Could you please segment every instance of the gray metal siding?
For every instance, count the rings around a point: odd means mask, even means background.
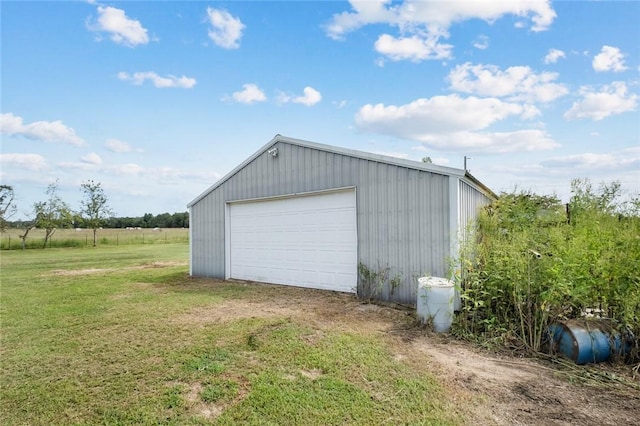
[[[464,241],[468,232],[468,227],[472,224],[481,208],[487,205],[491,202],[491,199],[482,192],[465,182],[461,180],[459,184],[459,236],[462,241]]]
[[[404,303],[415,304],[417,277],[425,273],[437,276],[445,276],[450,249],[449,220],[449,176],[376,161],[369,160],[282,142],[276,143],[279,153],[275,159],[265,151],[211,192],[191,206],[192,246],[192,273],[196,276],[225,278],[225,229],[224,222],[225,202],[315,191],[351,186],[356,187],[358,223],[358,260],[373,271],[389,267],[389,279],[399,274],[403,280],[392,296],[387,285],[383,290],[380,299]]]

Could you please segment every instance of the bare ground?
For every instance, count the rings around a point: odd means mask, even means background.
[[[553,364],[537,359],[528,359],[485,351],[474,345],[430,332],[416,325],[412,311],[396,308],[364,303],[352,295],[289,287],[237,282],[243,286],[260,286],[259,290],[247,297],[211,307],[194,310],[175,320],[182,323],[202,324],[255,317],[287,317],[305,322],[320,338],[326,330],[332,330],[381,335],[386,339],[397,361],[411,365],[429,365],[432,373],[441,381],[456,408],[465,413],[473,425],[640,425],[640,378],[632,378],[630,367],[599,366],[587,368],[607,368],[622,377],[626,383],[587,383],[570,376]],[[193,284],[209,287],[228,284],[213,280],[195,279]]]

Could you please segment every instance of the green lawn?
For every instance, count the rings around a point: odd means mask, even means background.
[[[320,327],[304,320],[304,315],[234,315],[235,306],[251,306],[271,298],[286,306],[288,290],[304,295],[304,291],[264,285],[243,285],[188,277],[188,244],[166,244],[93,247],[0,252],[1,272],[0,425],[107,424],[262,424],[267,425],[390,424],[464,424],[442,386],[422,367],[396,361],[384,333],[363,333],[343,327]]]

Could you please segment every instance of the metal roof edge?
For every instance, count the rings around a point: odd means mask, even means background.
[[[187,204],[187,207],[190,208],[216,189],[229,179],[239,171],[273,145],[278,142],[281,135],[276,134],[271,140],[259,149],[253,154],[225,175]]]
[[[461,169],[408,160],[372,153],[350,149],[293,138],[276,134],[272,139],[253,154],[187,204],[187,207],[190,208],[220,186],[248,164],[272,146],[279,142],[287,143],[319,150],[353,157],[361,159],[406,167],[418,170],[462,178],[467,178],[491,196],[497,198],[496,194],[469,173]]]
[[[496,194],[489,188],[476,178],[467,171],[466,170],[464,178],[468,179],[473,183],[487,195],[495,200],[499,198],[500,197]]]
[[[388,156],[340,147],[283,136],[279,136],[279,141],[285,142],[316,149],[328,152],[340,154],[367,160],[402,166],[420,170],[432,172],[447,175],[452,175],[460,177],[464,177],[464,171],[461,169],[427,163],[423,163],[415,161],[402,159],[395,157]]]

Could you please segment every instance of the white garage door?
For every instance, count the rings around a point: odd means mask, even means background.
[[[347,292],[355,292],[357,283],[357,234],[355,189],[343,191],[267,200],[233,203],[228,204],[227,239],[227,254],[228,277],[232,278]]]

